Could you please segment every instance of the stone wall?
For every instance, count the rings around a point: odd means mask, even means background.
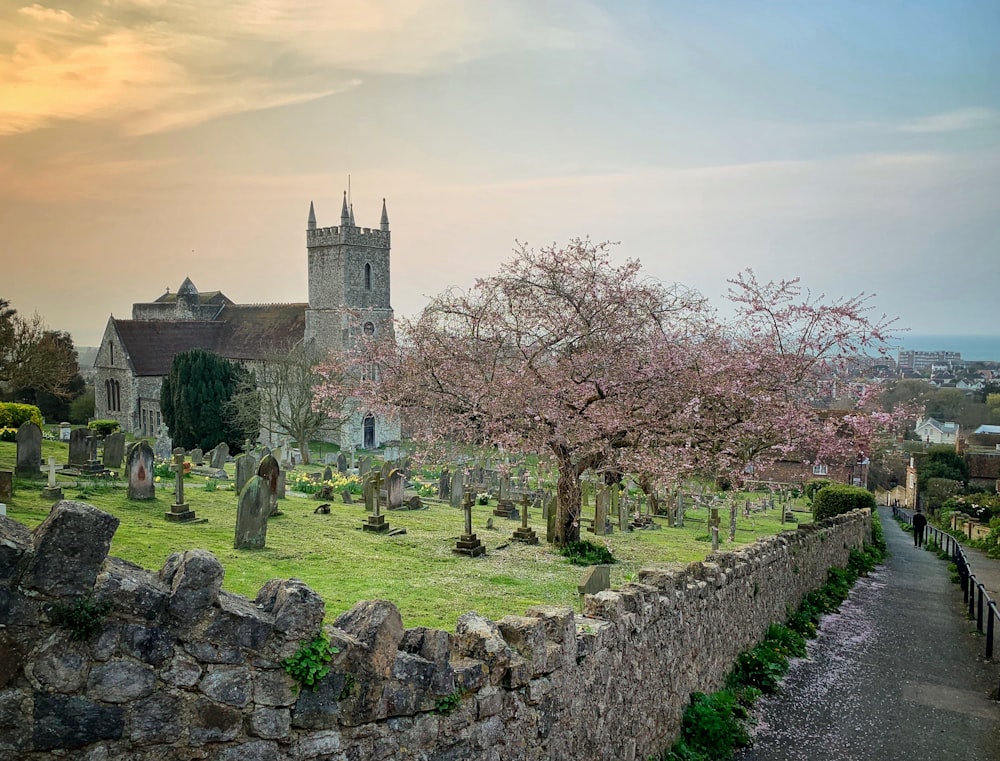
[[[583,617],[566,608],[539,606],[494,622],[470,612],[459,618],[454,633],[417,627],[406,629],[395,606],[385,601],[363,601],[325,629],[339,651],[316,691],[299,690],[280,663],[321,630],[324,602],[299,580],[272,580],[251,600],[220,591],[224,572],[217,558],[200,549],[174,554],[156,574],[107,555],[118,519],[82,502],[62,501],[34,532],[7,518],[0,518],[0,759],[26,761],[58,757],[91,761],[273,760],[498,759],[644,759],[671,744],[690,693],[720,688],[738,652],[751,646],[808,591],[824,583],[828,567],[845,565],[850,549],[870,537],[870,516],[864,511],[768,539],[736,552],[716,554],[679,572],[643,571],[639,582],[586,598]],[[53,606],[83,595],[110,605],[110,612],[89,638],[74,641],[70,630],[53,625]]]

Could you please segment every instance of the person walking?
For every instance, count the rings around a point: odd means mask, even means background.
[[[914,541],[914,547],[922,547],[924,543],[924,535],[927,522],[926,516],[918,508],[913,517],[912,522]]]

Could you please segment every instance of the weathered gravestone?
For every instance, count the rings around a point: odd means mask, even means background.
[[[173,449],[172,441],[166,424],[160,424],[153,447],[155,457],[161,460],[169,460]]]
[[[553,543],[555,540],[557,521],[557,500],[557,496],[553,496],[547,501],[546,524],[546,539],[548,543]]]
[[[336,463],[337,467],[339,473],[343,474],[347,472],[348,464],[346,455],[342,451],[338,455]]]
[[[528,525],[528,519],[529,499],[527,494],[524,494],[521,505],[521,526],[513,532],[513,540],[527,544],[534,545],[538,544],[539,540],[536,534]]]
[[[41,476],[41,449],[42,433],[38,425],[31,421],[20,424],[16,436],[16,463],[15,472],[20,477],[35,478]]]
[[[286,488],[287,472],[283,469],[279,469],[278,477],[276,487],[276,499],[286,499]]]
[[[472,492],[470,490],[464,494],[462,506],[464,514],[464,531],[457,542],[453,551],[458,554],[463,554],[472,557],[477,557],[485,554],[486,548],[472,530],[472,510],[474,498]]]
[[[165,513],[166,520],[174,522],[190,522],[196,520],[196,514],[184,500],[185,452],[183,448],[178,447],[174,450],[170,469],[175,473],[175,500],[169,511]]]
[[[359,465],[359,475],[363,478],[366,474],[370,472],[371,468],[371,459],[367,456],[360,458]]]
[[[371,513],[366,519],[362,526],[363,531],[377,533],[384,533],[389,531],[390,526],[381,513],[380,506],[379,494],[381,486],[381,476],[377,473],[372,473],[366,482],[367,486],[366,496],[366,508],[371,509]]]
[[[204,451],[200,448],[196,448],[191,451],[190,455],[190,459],[194,466],[200,466],[204,464]]]
[[[212,452],[211,467],[218,469],[224,468],[229,456],[229,445],[225,442],[220,442]]]
[[[451,478],[449,470],[446,465],[442,470],[439,478],[438,489],[438,498],[443,501],[450,499],[450,490]]]
[[[604,535],[608,533],[608,513],[610,501],[610,495],[607,487],[603,487],[596,493],[595,504],[595,518],[593,527],[587,529],[599,536]]]
[[[124,457],[125,440],[125,436],[124,432],[119,431],[106,436],[104,442],[102,463],[104,467],[116,470],[120,468]]]
[[[86,428],[76,428],[71,431],[69,443],[69,455],[68,460],[70,465],[74,467],[87,467],[90,456],[90,444],[89,440],[91,436],[90,430]]]
[[[57,500],[63,499],[63,493],[60,487],[56,485],[56,457],[48,457],[48,475],[47,486],[42,491],[42,497],[46,499]]]
[[[324,470],[322,475],[322,479],[325,483],[331,481],[333,477],[332,468],[328,465]]]
[[[514,520],[517,516],[517,512],[511,497],[511,479],[510,474],[505,472],[499,476],[499,491],[498,504],[492,513],[496,516]]]
[[[236,457],[235,462],[236,483],[235,484],[238,496],[245,486],[256,473],[259,466],[259,462],[253,453],[246,453]]]
[[[269,485],[262,477],[254,475],[248,481],[239,495],[234,545],[234,549],[261,549],[265,547],[268,518],[271,506]]]
[[[13,493],[13,471],[4,470],[0,470],[0,502],[5,504],[12,501]]]
[[[267,485],[267,490],[270,497],[270,502],[269,515],[274,516],[279,515],[277,504],[278,479],[280,471],[280,467],[276,459],[273,455],[269,454],[262,458],[257,470],[257,475],[264,479]]]
[[[154,455],[153,450],[145,441],[141,441],[133,447],[126,462],[126,469],[128,476],[127,498],[133,500],[150,500],[155,498],[154,469],[153,471]]]
[[[388,475],[386,483],[386,498],[388,508],[392,510],[402,507],[404,499],[404,492],[405,480],[403,472],[398,469],[391,469]]]
[[[585,595],[590,594],[595,594],[610,588],[610,565],[596,565],[588,568],[581,579],[578,589],[581,600],[581,608],[582,610]]]
[[[450,488],[450,505],[457,508],[462,506],[462,501],[465,487],[464,480],[464,470],[458,467],[452,476]]]

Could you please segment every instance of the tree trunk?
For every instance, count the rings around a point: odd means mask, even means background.
[[[566,453],[557,452],[557,466],[558,470],[557,489],[557,508],[555,534],[555,544],[561,546],[571,542],[579,541],[580,537],[581,489],[577,468]]]
[[[644,475],[639,478],[638,483],[643,492],[646,494],[648,501],[649,513],[653,515],[658,515],[660,509],[658,496],[656,493],[655,485],[649,475]]]
[[[303,466],[311,464],[311,458],[308,438],[299,440],[299,448]]]

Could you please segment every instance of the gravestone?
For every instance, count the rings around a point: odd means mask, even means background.
[[[363,480],[362,495],[367,513],[374,513],[378,500],[377,477],[377,473],[368,473]]]
[[[596,565],[588,568],[584,574],[578,586],[578,590],[581,600],[581,608],[582,610],[585,595],[590,594],[595,594],[610,588],[610,565]]]
[[[339,473],[343,474],[347,472],[348,464],[346,455],[342,452],[340,452],[337,458],[337,468]]]
[[[369,456],[365,456],[360,459],[358,469],[359,467],[359,476],[363,477],[370,472],[371,468],[371,460]]]
[[[557,521],[557,501],[558,497],[554,495],[547,501],[546,526],[546,539],[548,543],[553,543],[555,540]]]
[[[239,496],[234,545],[234,549],[261,549],[265,547],[268,518],[271,503],[269,486],[262,477],[254,475],[248,481]]]
[[[386,502],[389,510],[393,510],[402,507],[404,499],[404,494],[405,478],[402,470],[393,468],[389,473],[386,482]]]
[[[162,460],[169,460],[173,447],[167,426],[164,424],[160,424],[153,447],[153,451],[156,458]]]
[[[608,509],[610,502],[610,497],[607,487],[603,487],[596,493],[595,504],[595,517],[593,526],[587,529],[599,537],[608,533]]]
[[[729,538],[730,542],[735,541],[737,525],[737,515],[738,509],[735,503],[730,505],[729,528]]]
[[[0,470],[0,502],[5,504],[12,501],[13,493],[13,471],[5,470]]]
[[[279,515],[277,504],[277,497],[278,479],[280,471],[280,467],[277,461],[273,455],[267,454],[261,461],[257,470],[257,475],[264,479],[267,485],[267,489],[270,499],[269,515],[274,516]]]
[[[196,448],[191,451],[190,458],[192,463],[196,466],[200,466],[204,464],[204,451],[200,448]]]
[[[464,480],[464,469],[458,468],[452,476],[450,487],[450,505],[457,508],[461,506],[465,487]]]
[[[280,469],[278,475],[276,494],[277,499],[286,499],[286,489],[287,473],[285,469]]]
[[[72,430],[71,423],[67,422],[61,422],[59,430],[59,440],[63,442],[69,442]]]
[[[155,499],[155,489],[153,463],[154,465],[154,451],[145,441],[140,441],[132,449],[126,462],[126,469],[128,476],[127,498],[133,500],[150,500]]]
[[[219,469],[224,468],[229,456],[229,445],[225,442],[220,442],[212,452],[211,468]]]
[[[451,476],[447,466],[443,468],[439,477],[438,490],[438,498],[443,501],[449,500],[450,494]]]
[[[388,531],[390,527],[384,516],[380,511],[379,493],[381,488],[381,476],[377,473],[372,473],[367,482],[369,491],[366,494],[366,508],[371,503],[371,513],[362,524],[362,530],[366,532],[379,533],[384,533]]]
[[[44,499],[59,500],[63,499],[63,493],[60,487],[56,485],[56,457],[48,457],[48,477],[47,486],[42,491],[42,495]]]
[[[462,506],[464,514],[464,532],[460,537],[453,551],[458,554],[462,554],[472,557],[477,557],[485,554],[485,547],[472,530],[472,517],[473,495],[472,491],[468,491],[464,495]]]
[[[38,425],[31,421],[20,424],[16,436],[16,463],[15,472],[19,477],[36,478],[41,475],[41,451],[42,433]]]
[[[116,470],[120,468],[124,457],[125,437],[124,432],[118,431],[107,436],[104,441],[103,457],[102,462],[104,467]]]
[[[626,532],[630,530],[630,500],[626,491],[626,493],[620,495],[619,502],[618,513],[619,531]]]
[[[190,522],[196,519],[196,513],[190,510],[189,504],[184,501],[185,452],[184,448],[179,447],[174,450],[170,469],[175,473],[175,499],[169,511],[165,513],[166,520],[173,522]]]
[[[513,540],[527,544],[534,545],[538,544],[539,540],[536,534],[528,525],[528,521],[529,499],[526,493],[522,498],[521,509],[521,526],[513,532]]]
[[[343,504],[354,504],[351,492],[348,489],[344,489],[341,493]]]
[[[88,428],[76,428],[71,431],[69,444],[69,464],[74,467],[85,467],[88,465],[90,450],[89,438],[91,434]]]
[[[235,459],[236,487],[236,491],[239,496],[245,486],[256,473],[259,466],[259,463],[254,453],[248,453],[240,455]]]
[[[328,465],[324,470],[322,476],[322,481],[328,482],[332,480],[333,476],[332,472],[332,468]]]
[[[503,473],[499,478],[499,493],[498,504],[492,513],[496,516],[508,519],[513,519],[517,517],[517,511],[511,498],[511,479],[509,473]]]

